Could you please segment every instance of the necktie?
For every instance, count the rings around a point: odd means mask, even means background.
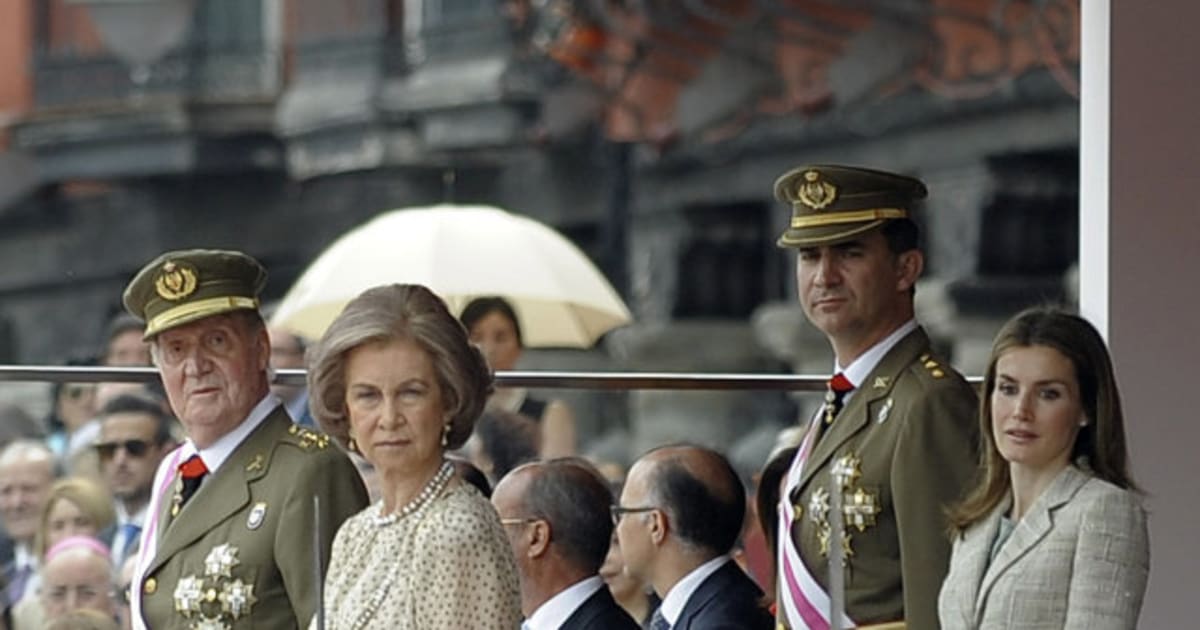
[[[180,495],[181,499],[180,503],[186,503],[199,487],[204,477],[208,474],[208,470],[203,461],[198,455],[193,455],[179,467],[182,482],[182,489]]]
[[[670,630],[670,625],[666,620],[662,613],[661,608],[655,610],[652,616],[650,624],[650,630]]]
[[[825,398],[824,424],[829,425],[834,421],[836,414],[840,411],[845,395],[854,389],[854,384],[847,379],[843,373],[839,372],[828,382]]]
[[[7,588],[8,604],[15,605],[24,596],[27,583],[33,572],[31,565],[23,565],[14,569],[14,571]]]
[[[131,522],[120,526],[124,536],[124,544],[122,549],[116,550],[117,556],[115,564],[118,566],[134,552],[138,548],[141,529],[139,525]]]

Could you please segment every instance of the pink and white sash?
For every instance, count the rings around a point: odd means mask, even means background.
[[[792,526],[797,517],[789,495],[799,485],[802,471],[815,441],[821,417],[819,413],[812,421],[799,450],[783,482],[778,509],[777,579],[779,596],[778,608],[789,627],[794,629],[827,630],[831,627],[829,595],[823,590],[804,562],[792,537]],[[841,616],[841,628],[855,628],[855,623],[842,611]]]

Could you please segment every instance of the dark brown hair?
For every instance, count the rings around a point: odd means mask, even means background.
[[[1128,456],[1120,398],[1110,356],[1104,341],[1097,330],[1083,318],[1053,307],[1037,307],[1020,312],[1004,325],[995,339],[986,371],[980,403],[979,421],[981,478],[979,483],[963,502],[951,510],[949,516],[952,532],[959,533],[986,517],[1005,499],[1011,487],[1008,463],[1001,455],[994,440],[990,399],[996,385],[998,359],[1011,349],[1038,346],[1052,348],[1069,360],[1074,368],[1084,412],[1090,422],[1078,430],[1070,461],[1085,468],[1097,477],[1125,489],[1138,490],[1128,470]]]

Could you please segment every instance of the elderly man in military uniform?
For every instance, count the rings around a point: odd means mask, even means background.
[[[837,357],[824,405],[810,424],[781,487],[778,563],[778,625],[782,628],[938,628],[936,598],[947,569],[950,547],[943,510],[963,493],[976,469],[976,394],[963,378],[934,354],[928,337],[914,319],[913,291],[924,263],[912,210],[927,191],[919,180],[883,172],[840,166],[805,166],[786,173],[775,184],[776,197],[792,205],[791,223],[777,244],[798,250],[796,269],[800,301],[809,321],[826,335]]]
[[[156,474],[135,579],[132,584],[134,625],[138,628],[306,628],[319,603],[316,545],[326,559],[334,534],[343,520],[367,506],[367,494],[351,461],[323,435],[295,425],[269,387],[268,364],[270,349],[266,327],[258,311],[258,296],[267,276],[261,265],[248,255],[232,251],[192,250],[166,253],[144,267],[127,286],[123,299],[127,310],[146,321],[145,334],[172,408],[188,434],[184,444],[165,457]],[[320,539],[315,546],[313,531],[319,522]]]

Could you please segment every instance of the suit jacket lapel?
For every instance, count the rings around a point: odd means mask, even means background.
[[[962,589],[961,601],[972,603],[970,609],[964,609],[964,614],[974,617],[976,627],[980,623],[982,611],[980,594],[983,590],[982,583],[990,564],[990,554],[999,529],[1002,515],[1008,512],[1011,506],[1011,496],[1004,499],[993,511],[991,515],[974,528],[967,530],[956,552],[956,558],[961,557],[961,575],[956,576],[957,580],[953,586]]]
[[[985,573],[976,600],[976,616],[978,622],[983,612],[982,602],[986,602],[990,591],[1000,577],[1021,558],[1028,554],[1036,544],[1048,535],[1053,525],[1053,512],[1069,501],[1074,494],[1087,482],[1088,477],[1069,464],[1034,503],[1030,510],[1015,526],[1008,540],[1002,546]],[[991,539],[987,545],[990,553]]]
[[[842,445],[870,423],[872,404],[890,394],[899,374],[910,363],[929,348],[929,339],[922,329],[918,328],[900,340],[884,357],[864,381],[857,384],[853,395],[815,446],[801,474],[800,485],[804,486],[815,473]]]
[[[174,555],[206,534],[222,521],[245,506],[250,499],[249,484],[265,474],[274,445],[284,434],[291,423],[281,407],[275,410],[237,447],[216,473],[200,487],[173,519],[169,515],[171,500],[164,500],[159,521],[167,524],[159,536],[159,544],[147,574],[154,572]]]

